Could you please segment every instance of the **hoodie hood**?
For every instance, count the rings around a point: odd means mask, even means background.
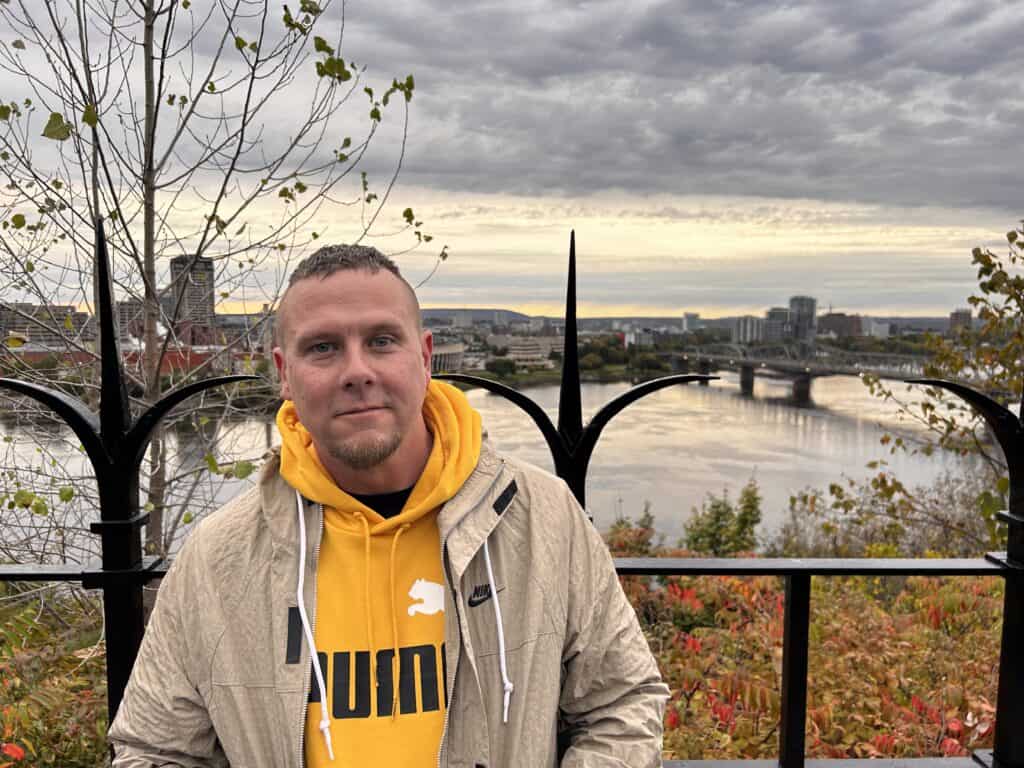
[[[371,535],[387,533],[413,522],[440,506],[456,493],[472,472],[480,456],[482,435],[480,414],[471,407],[463,392],[448,384],[433,380],[428,385],[422,413],[434,440],[428,460],[401,513],[386,520],[340,488],[320,461],[312,436],[300,422],[293,401],[285,401],[277,413],[277,425],[282,439],[280,471],[283,478],[304,497],[338,513],[331,521],[346,529],[363,530],[362,517],[369,525]]]

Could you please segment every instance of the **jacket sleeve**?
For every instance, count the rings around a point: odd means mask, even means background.
[[[215,599],[202,585],[203,579],[197,575],[201,554],[194,533],[182,548],[163,580],[123,699],[108,735],[115,752],[111,768],[221,768],[229,765],[217,740],[203,694],[209,683],[197,679],[196,664],[191,664],[189,641],[197,633],[187,620],[201,603]],[[215,610],[208,604],[205,610]]]
[[[566,502],[571,508],[567,630],[563,653],[564,677],[559,712],[565,729],[560,740],[567,748],[561,760],[561,768],[656,768],[662,765],[663,714],[670,689],[664,684],[634,611],[622,588],[606,545],[566,487]]]

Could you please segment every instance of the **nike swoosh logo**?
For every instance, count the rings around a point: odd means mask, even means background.
[[[472,596],[467,600],[469,607],[476,607],[491,599],[492,595],[489,591],[489,593],[485,595],[480,597]],[[503,586],[502,588],[498,589],[497,592],[505,591]]]

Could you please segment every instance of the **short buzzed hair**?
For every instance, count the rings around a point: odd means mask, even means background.
[[[284,304],[289,289],[299,281],[312,278],[325,279],[340,271],[364,271],[375,274],[382,270],[389,272],[399,279],[406,287],[412,302],[417,327],[422,327],[420,306],[414,289],[402,275],[394,261],[374,247],[355,244],[335,244],[322,247],[311,255],[300,261],[289,277],[288,286],[281,298],[274,330],[275,345],[282,342],[282,326],[280,309]]]

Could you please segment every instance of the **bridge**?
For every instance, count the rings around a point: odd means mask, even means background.
[[[833,347],[819,346],[809,355],[790,345],[750,348],[736,344],[717,344],[691,348],[682,352],[661,353],[659,357],[669,363],[674,371],[682,373],[694,373],[708,374],[718,370],[739,370],[741,392],[745,395],[752,395],[755,376],[759,375],[777,378],[787,378],[793,380],[793,399],[799,403],[809,403],[811,399],[811,385],[814,378],[829,376],[857,376],[871,374],[883,378],[903,379],[922,375],[928,358],[924,356],[866,352],[853,352]]]

